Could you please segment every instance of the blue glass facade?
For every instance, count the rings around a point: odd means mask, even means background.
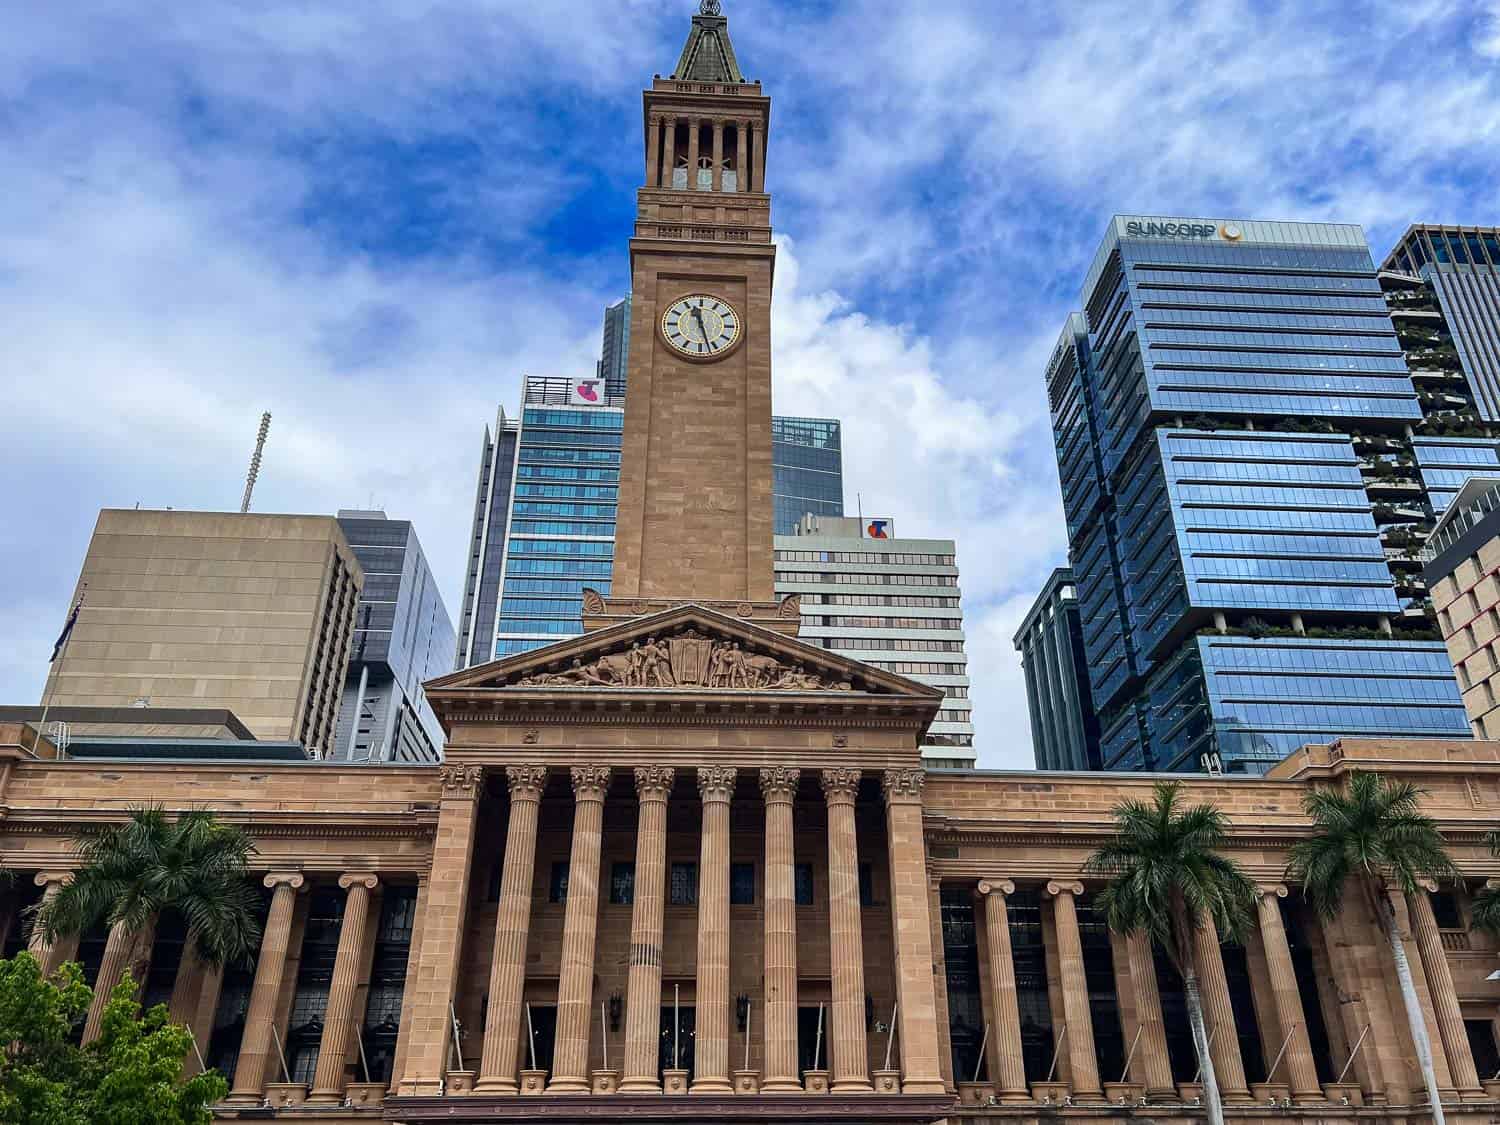
[[[838,420],[776,416],[772,420],[774,534],[794,535],[798,524],[805,513],[838,517],[844,516],[841,443],[841,425]]]
[[[1500,476],[1500,441],[1488,438],[1417,438],[1412,443],[1415,458],[1434,518],[1441,516],[1467,480],[1474,476]]]
[[[1102,722],[1101,753],[1104,768],[1189,769],[1222,761],[1227,770],[1258,772],[1300,744],[1349,734],[1466,735],[1467,727],[1452,674],[1411,578],[1393,578],[1395,538],[1425,487],[1404,469],[1380,465],[1376,447],[1424,418],[1372,259],[1357,228],[1321,224],[1170,222],[1116,218],[1089,273],[1082,314],[1072,315],[1049,364],[1047,379],[1090,687]],[[1406,699],[1414,683],[1428,694]]]

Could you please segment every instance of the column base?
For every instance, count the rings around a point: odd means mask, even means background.
[[[546,1088],[546,1094],[590,1094],[590,1084],[585,1078],[573,1076],[554,1076],[553,1080]]]
[[[394,1085],[391,1091],[392,1095],[404,1097],[428,1097],[441,1096],[444,1087],[440,1081],[427,1079],[418,1079],[410,1080],[404,1079]],[[224,1104],[231,1104],[234,1095],[231,1095]],[[472,1072],[469,1079],[472,1083]]]
[[[1251,1105],[1257,1103],[1248,1089],[1235,1091],[1221,1091],[1221,1099],[1225,1105]]]
[[[835,1095],[850,1094],[874,1094],[874,1087],[868,1079],[861,1077],[835,1080],[830,1091]]]
[[[259,1093],[251,1091],[231,1091],[219,1104],[226,1107],[260,1107],[264,1101],[264,1097]]]
[[[929,1094],[942,1095],[946,1094],[946,1089],[940,1077],[926,1080],[916,1079],[908,1079],[902,1083],[901,1094]]]
[[[1470,1101],[1489,1100],[1491,1096],[1481,1088],[1476,1087],[1474,1088],[1465,1088],[1459,1089],[1458,1094],[1459,1098],[1464,1101]]]
[[[796,1079],[784,1077],[765,1078],[759,1091],[764,1094],[789,1093],[799,1094],[804,1092],[802,1086]]]
[[[306,1105],[342,1105],[344,1098],[342,1090],[315,1089],[306,1096]]]
[[[1027,1088],[999,1089],[997,1096],[1000,1102],[1004,1104],[1021,1104],[1033,1102],[1032,1094]]]
[[[472,1087],[473,1094],[497,1096],[515,1095],[519,1093],[519,1087],[515,1078],[496,1076],[483,1076]]]
[[[629,1076],[622,1081],[618,1088],[618,1092],[625,1094],[662,1094],[662,1086],[654,1077],[638,1076]]]
[[[734,1087],[727,1077],[703,1076],[694,1079],[689,1089],[689,1095],[728,1095],[734,1093]]]

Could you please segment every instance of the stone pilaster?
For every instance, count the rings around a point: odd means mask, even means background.
[[[132,932],[120,921],[110,928],[98,973],[93,986],[93,996],[81,1038],[83,1045],[93,1042],[100,1035],[104,1010],[111,998],[114,989],[124,977],[138,951],[144,949],[148,955],[154,939],[155,923],[154,918],[140,932]],[[136,984],[138,991],[143,981],[137,979]]]
[[[703,766],[696,773],[702,804],[702,825],[700,850],[695,1016],[695,1071],[690,1093],[733,1093],[729,1075],[730,861],[730,813],[737,772],[733,767]]]
[[[345,1066],[349,1056],[351,1035],[359,1033],[353,1026],[353,1012],[365,950],[365,942],[370,894],[379,883],[376,874],[366,872],[341,876],[339,884],[347,893],[330,986],[313,1086],[308,1099],[309,1104],[338,1105],[343,1099]]]
[[[1194,959],[1198,975],[1207,1034],[1212,1036],[1211,1054],[1222,1099],[1226,1102],[1245,1102],[1250,1100],[1234,1017],[1217,933],[1211,918],[1205,917],[1203,923],[1194,935]]]
[[[1270,1050],[1269,1062],[1285,1040],[1282,1067],[1293,1096],[1300,1101],[1321,1100],[1322,1092],[1312,1055],[1305,1014],[1279,904],[1280,899],[1286,897],[1287,889],[1283,884],[1258,886],[1257,903],[1260,934],[1280,1033],[1277,1044],[1263,1044],[1263,1050]],[[1267,1075],[1268,1081],[1276,1081],[1276,1075]]]
[[[539,803],[546,780],[546,767],[538,765],[506,766],[510,806],[495,933],[480,1077],[475,1087],[475,1093],[513,1093],[519,1091],[516,1074],[521,1031],[527,943],[529,934]]]
[[[794,834],[794,800],[801,771],[796,768],[777,766],[760,770],[760,783],[765,803],[764,1037],[765,1072],[761,1090],[768,1093],[801,1091],[802,1087],[797,1068],[797,1007],[798,987],[796,945]]]
[[[1475,1098],[1484,1096],[1475,1065],[1455,987],[1428,894],[1437,885],[1429,884],[1408,899],[1410,919],[1427,979],[1434,1009],[1454,1086],[1464,1097]]]
[[[575,806],[560,964],[553,1071],[549,1093],[587,1093],[590,1088],[588,1068],[593,997],[594,962],[598,912],[600,864],[604,805],[610,779],[609,766],[576,766],[571,769]]]
[[[926,776],[920,767],[886,770],[882,778],[886,805],[889,866],[901,1053],[903,1065],[903,1093],[941,1094],[945,1091],[937,1058],[936,993],[933,976],[932,932],[928,913],[928,883],[922,819],[922,791]]]
[[[757,122],[752,128],[752,174],[750,178],[751,190],[763,192],[765,181],[765,162],[764,125]]]
[[[1005,1101],[1029,1101],[1024,1065],[1013,955],[1009,926],[1006,897],[1015,891],[1014,882],[1003,879],[987,879],[979,882],[978,892],[982,900],[986,932],[992,1009],[997,1024],[991,1033],[995,1040],[997,1065],[993,1078],[999,1097]]]
[[[660,114],[653,113],[650,117],[648,131],[647,155],[645,177],[645,186],[654,187],[658,185],[657,177],[660,169],[659,159],[662,118]]]
[[[286,872],[266,874],[263,884],[274,891],[263,933],[257,967],[245,1018],[245,1025],[232,1088],[226,1100],[225,1105],[256,1106],[261,1103],[266,1070],[272,1050],[273,1021],[278,1003],[286,963],[296,897],[306,881],[301,873]]]
[[[676,771],[667,766],[636,767],[634,772],[639,805],[630,955],[627,986],[626,1036],[621,1092],[647,1093],[660,1092],[658,1058],[664,916],[667,806]]]
[[[406,985],[411,1005],[402,1004],[405,1055],[397,1093],[406,1096],[435,1096],[442,1092],[452,1038],[451,1014],[467,917],[468,894],[478,798],[483,785],[483,769],[478,765],[440,767],[442,792],[430,874],[418,923],[421,927],[421,943],[416,942],[416,971],[408,975]]]
[[[687,190],[692,191],[698,190],[698,164],[700,156],[701,119],[696,117],[688,117],[687,124],[689,132],[688,143],[688,181]]]
[[[1050,881],[1045,888],[1052,899],[1059,963],[1058,972],[1062,987],[1067,1047],[1072,1090],[1075,1098],[1102,1098],[1094,1040],[1087,983],[1084,972],[1081,939],[1077,917],[1076,896],[1084,891],[1083,884],[1073,881]]]
[[[1138,1054],[1141,1064],[1140,1074],[1148,1095],[1171,1096],[1176,1093],[1167,1046],[1152,941],[1144,931],[1137,930],[1125,937],[1130,980],[1134,996],[1137,1021],[1140,1031]]]
[[[741,119],[735,122],[736,132],[736,191],[745,192],[749,191],[748,142],[748,132],[749,126],[746,120]]]
[[[664,118],[664,130],[665,134],[663,142],[660,185],[664,188],[671,189],[673,185],[673,176],[675,169],[675,148],[676,132],[678,121],[675,117],[669,115]]]
[[[842,767],[822,770],[822,784],[827,806],[828,832],[828,876],[832,990],[830,1049],[833,1094],[871,1092],[864,1006],[865,988],[855,809],[861,772],[856,768]]]
[[[713,162],[712,183],[714,192],[722,191],[723,150],[725,119],[715,117],[712,123],[712,158]]]

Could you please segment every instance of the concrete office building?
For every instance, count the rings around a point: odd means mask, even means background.
[[[358,604],[353,641],[332,756],[355,761],[440,761],[444,733],[423,693],[422,682],[450,671],[455,634],[445,606],[411,522],[388,519],[383,511],[340,510],[337,518],[366,576]]]
[[[606,393],[613,396],[623,396],[626,388],[629,358],[629,337],[630,331],[631,297],[627,296],[605,309],[601,347],[601,356],[596,366],[597,377],[604,380]]]
[[[778,596],[799,598],[804,641],[941,689],[946,697],[920,748],[927,766],[968,767],[976,761],[955,541],[897,538],[890,520],[805,516],[794,535],[777,535],[775,541],[775,591]]]
[[[1429,342],[1430,362],[1411,364],[1418,386],[1446,394],[1455,389],[1445,380],[1454,376],[1464,379],[1484,422],[1500,422],[1500,229],[1430,224],[1411,225],[1382,265],[1382,272],[1419,280],[1435,308],[1424,318],[1432,328],[1442,331]]]
[[[1099,726],[1090,693],[1076,587],[1071,570],[1065,567],[1053,571],[1015,634],[1013,643],[1021,656],[1026,685],[1031,736],[1038,770],[1078,770],[1099,769]]]
[[[1427,421],[1363,236],[1357,227],[1320,224],[1185,220],[1124,216],[1113,219],[1082,287],[1083,311],[1070,318],[1048,367],[1047,378],[1092,696],[1100,717],[1104,768],[1259,772],[1301,745],[1349,735],[1454,736],[1469,730],[1420,578],[1418,530],[1430,517],[1410,440],[1442,429]]]
[[[223,708],[232,712],[257,739],[299,741],[316,757],[330,751],[364,573],[337,522],[330,517],[108,509],[101,511],[78,581],[85,600],[67,645],[48,677],[43,699],[57,707]]]
[[[1472,477],[1463,487],[1434,530],[1423,553],[1424,574],[1432,590],[1434,606],[1475,738],[1500,738],[1500,578],[1500,477]]]
[[[803,516],[810,513],[821,516],[842,517],[844,512],[841,442],[841,423],[835,419],[772,416],[772,451],[774,530],[777,535],[794,535]]]

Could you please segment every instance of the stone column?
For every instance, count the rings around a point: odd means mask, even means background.
[[[634,769],[639,805],[630,952],[627,986],[626,1035],[621,1093],[659,1093],[661,1088],[658,1072],[665,889],[667,806],[675,774],[671,767],[651,766]]]
[[[573,766],[571,772],[575,806],[559,974],[553,1073],[548,1093],[589,1093],[590,1087],[588,1070],[599,893],[600,860],[604,804],[612,772],[608,766]]]
[[[657,186],[660,167],[659,156],[660,151],[662,116],[654,113],[649,117],[645,186],[650,187]]]
[[[1436,884],[1429,884],[1408,899],[1410,919],[1431,994],[1433,1007],[1454,1086],[1464,1097],[1475,1098],[1484,1096],[1472,1055],[1457,995],[1428,893],[1436,888]]]
[[[759,777],[765,804],[764,1004],[764,1045],[765,1071],[761,1088],[763,1092],[799,1092],[803,1089],[798,1071],[797,1016],[798,988],[796,942],[794,834],[794,799],[801,772],[794,767],[762,767]]]
[[[477,765],[447,765],[440,767],[442,794],[430,873],[417,923],[421,928],[420,943],[414,934],[415,971],[408,974],[406,985],[410,1000],[403,1000],[404,1055],[397,1091],[402,1096],[436,1096],[442,1092],[452,1040],[451,1012],[467,920],[469,886],[478,797],[483,785],[484,769]]]
[[[978,892],[983,901],[989,964],[992,1008],[997,1025],[990,1030],[996,1046],[997,1070],[992,1076],[999,1096],[1003,1101],[1020,1102],[1029,1100],[1024,1063],[1012,946],[1009,928],[1006,897],[1016,889],[1011,880],[989,879],[978,882]]]
[[[412,932],[403,986],[403,994],[399,1028],[391,1073],[389,1092],[395,1094],[399,1089],[404,1072],[411,1031],[414,994],[420,962],[424,933],[424,921],[427,908],[429,880],[425,874],[418,878],[418,891],[415,902]]]
[[[1084,891],[1082,883],[1071,881],[1050,881],[1045,888],[1052,898],[1066,1032],[1066,1041],[1073,1096],[1081,1098],[1102,1098],[1094,1040],[1075,898]]]
[[[184,944],[183,953],[169,1002],[169,1017],[172,1022],[186,1028],[201,1051],[207,1047],[222,982],[223,967],[209,964],[199,956],[193,936],[190,932]],[[199,1073],[198,1052],[190,1051],[183,1060],[184,1077],[191,1077]]]
[[[1428,1036],[1434,1072],[1440,1092],[1447,1096],[1457,1094],[1434,1000],[1433,992],[1415,938],[1413,922],[1405,895],[1398,889],[1391,889],[1386,893],[1394,914],[1398,932],[1404,945],[1414,986]],[[1402,1021],[1401,1027],[1407,1042],[1411,1041],[1408,1022]]]
[[[245,1025],[232,1088],[225,1105],[258,1106],[261,1102],[266,1069],[272,1052],[273,1022],[282,986],[296,897],[305,882],[301,873],[284,872],[265,875],[264,886],[273,889],[273,896],[264,928],[256,971],[245,1018]]]
[[[700,152],[701,119],[694,117],[688,117],[687,122],[689,131],[688,146],[688,190],[693,191],[698,190],[698,164]]]
[[[702,823],[699,874],[695,1022],[695,1065],[691,1093],[731,1094],[734,1089],[729,1079],[730,857],[730,813],[737,772],[733,767],[703,766],[696,773],[702,804]]]
[[[1323,1099],[1311,1050],[1305,1014],[1278,900],[1287,896],[1287,888],[1282,884],[1258,886],[1258,911],[1260,932],[1280,1034],[1277,1044],[1263,1044],[1263,1050],[1269,1050],[1268,1062],[1281,1047],[1282,1041],[1286,1042],[1283,1058],[1284,1072],[1294,1097],[1301,1101]],[[1267,1081],[1275,1081],[1275,1075],[1267,1075]]]
[[[842,767],[822,770],[822,784],[827,806],[828,830],[828,875],[831,969],[831,1031],[828,1037],[833,1093],[871,1093],[864,1006],[865,987],[855,808],[861,773],[857,768]]]
[[[123,978],[128,968],[134,950],[139,947],[137,936],[149,948],[154,925],[148,927],[146,932],[140,935],[134,934],[120,921],[110,927],[98,974],[93,987],[93,998],[88,1011],[81,1040],[85,1045],[94,1041],[100,1033],[104,1009],[110,1000],[113,990]]]
[[[758,123],[753,126],[752,138],[752,176],[753,190],[760,192],[765,192],[765,169],[764,165],[765,151],[764,124]]]
[[[1146,932],[1137,930],[1125,938],[1131,985],[1134,993],[1137,1020],[1141,1030],[1138,1051],[1143,1079],[1148,1094],[1167,1096],[1176,1093],[1167,1046],[1152,942]]]
[[[713,166],[712,185],[715,192],[722,192],[723,149],[725,118],[714,118],[712,124],[712,154]]]
[[[1194,936],[1194,958],[1198,976],[1207,1034],[1212,1036],[1211,1054],[1221,1095],[1225,1102],[1246,1102],[1250,1100],[1217,932],[1211,918],[1206,917]]]
[[[660,182],[662,187],[670,189],[673,187],[673,175],[675,168],[675,148],[676,130],[678,122],[676,117],[669,115],[664,118],[665,135],[663,139],[663,145]]]
[[[937,1057],[936,994],[933,973],[932,931],[928,914],[928,881],[922,819],[922,791],[926,774],[919,768],[888,769],[883,776],[883,790],[886,801],[888,848],[896,979],[904,1093],[940,1094],[945,1092]]]
[[[379,883],[374,873],[344,874],[338,885],[347,892],[324,1020],[324,1026],[309,1104],[337,1105],[343,1101],[345,1064],[349,1054],[351,1033],[359,1034],[353,1026],[353,1009],[362,968],[370,893]]]
[[[736,132],[736,187],[738,192],[749,192],[750,174],[748,164],[748,133],[749,125],[748,121],[742,119],[735,122]]]
[[[28,949],[39,963],[44,976],[50,976],[60,964],[69,959],[77,949],[77,935],[60,936],[56,942],[48,942],[42,927],[39,923],[34,923],[28,944]],[[72,872],[52,871],[37,872],[34,878],[35,884],[44,888],[40,904],[44,905],[53,898],[72,877]]]
[[[516,1074],[523,1014],[523,998],[539,805],[546,778],[546,767],[538,765],[506,766],[510,806],[495,933],[480,1076],[475,1086],[475,1093],[514,1093],[519,1090]]]

